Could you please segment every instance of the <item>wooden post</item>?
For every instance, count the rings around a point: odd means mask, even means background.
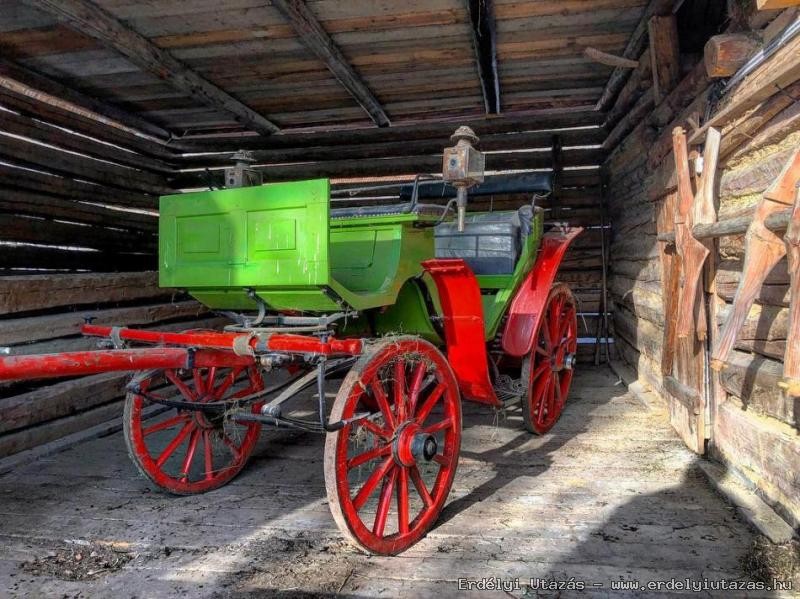
[[[654,97],[656,107],[666,97],[679,82],[681,74],[679,45],[676,19],[673,14],[669,16],[653,16],[648,23],[650,46],[650,55],[654,86]]]
[[[704,62],[707,74],[712,78],[729,77],[739,70],[759,48],[761,44],[759,40],[749,34],[738,33],[734,34],[724,34],[713,36],[706,44],[704,50]]]
[[[709,128],[703,155],[703,171],[697,192],[693,199],[691,207],[683,217],[684,234],[682,235],[683,247],[678,247],[678,252],[682,254],[683,284],[679,301],[677,337],[688,337],[693,325],[699,341],[707,338],[707,324],[701,295],[698,294],[698,286],[703,273],[703,266],[710,252],[710,247],[693,236],[693,226],[700,223],[709,224],[717,220],[714,205],[714,191],[721,135],[717,129]],[[676,233],[678,229],[676,221]]]

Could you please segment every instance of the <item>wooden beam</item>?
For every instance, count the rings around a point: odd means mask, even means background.
[[[155,233],[158,226],[157,216],[145,213],[115,210],[94,204],[90,204],[29,191],[14,189],[4,189],[0,195],[0,213],[23,215],[53,219],[58,219],[87,224],[133,229]]]
[[[13,81],[18,85],[22,85],[70,104],[80,109],[94,113],[126,128],[131,128],[164,141],[170,139],[170,133],[161,127],[133,114],[68,87],[55,80],[33,71],[15,62],[0,58],[0,86],[11,86]]]
[[[281,12],[293,27],[306,47],[314,53],[327,67],[369,115],[378,127],[386,127],[390,125],[390,121],[381,104],[354,69],[348,62],[339,48],[322,26],[316,17],[303,0],[273,0],[272,5]]]
[[[199,137],[182,141],[185,147],[194,152],[279,149],[321,146],[339,146],[374,143],[403,142],[427,139],[445,143],[458,126],[467,125],[479,135],[541,131],[577,127],[597,127],[604,123],[607,114],[591,109],[573,111],[551,110],[519,114],[510,114],[489,118],[467,117],[451,121],[441,121],[394,126],[380,129],[372,128],[347,129],[313,132],[297,132],[285,131],[268,137],[254,136]]]
[[[262,163],[281,163],[352,159],[399,157],[440,153],[450,142],[443,136],[439,138],[405,141],[351,145],[325,145],[301,148],[281,148],[257,150],[252,151],[255,161]],[[484,151],[549,148],[551,144],[553,133],[547,131],[518,133],[513,135],[505,134],[491,134],[480,136],[480,149]],[[605,131],[600,128],[566,130],[559,133],[565,146],[586,146],[602,143],[605,138]],[[181,160],[182,168],[221,166],[230,165],[229,152],[213,155],[203,155],[187,157]]]
[[[257,113],[223,90],[202,77],[167,52],[158,47],[149,40],[118,20],[104,9],[89,0],[24,0],[35,9],[47,11],[81,33],[92,37],[121,53],[142,69],[155,75],[182,92],[209,106],[232,115],[241,125],[265,135],[277,132],[280,128],[265,117]]]
[[[109,274],[85,274],[17,276],[3,277],[3,284],[0,288],[0,314],[6,314],[47,309],[56,307],[127,301],[146,298],[169,297],[175,290],[160,288],[158,284],[158,273],[152,271]]]
[[[70,271],[77,270],[81,271],[108,272],[152,270],[158,268],[158,258],[155,253],[151,254],[120,253],[101,251],[73,251],[51,246],[35,245],[11,245],[2,247],[0,254],[0,269],[14,269],[3,274],[3,281],[7,278],[5,274],[21,275],[25,273],[25,269],[30,269],[30,274],[41,275],[43,270]]]
[[[723,96],[715,113],[702,127],[695,131],[689,140],[690,144],[701,143],[708,127],[723,127],[749,110],[756,107],[774,95],[782,95],[780,91],[795,83],[800,77],[800,36],[796,36],[770,56]]]
[[[496,26],[494,13],[493,0],[466,0],[467,8],[470,16],[472,45],[475,53],[477,68],[487,114],[499,114],[501,110],[500,84],[498,71],[497,56]]]
[[[305,179],[320,177],[355,177],[409,175],[420,173],[436,173],[441,171],[441,153],[433,155],[411,157],[355,160],[334,160],[319,162],[269,165],[257,168],[264,173],[265,181],[270,182]],[[549,168],[553,165],[550,152],[514,152],[493,153],[486,155],[486,170],[516,170]],[[564,166],[590,166],[601,165],[606,154],[598,149],[591,149],[568,149],[563,152]],[[205,172],[188,172],[177,178],[175,182],[178,188],[206,187]]]
[[[595,48],[589,47],[584,49],[584,55],[592,61],[609,66],[632,69],[636,68],[640,65],[638,61],[604,52]]]
[[[800,0],[757,0],[757,10],[771,10],[787,8],[795,6],[800,6]]]
[[[0,320],[0,337],[5,345],[13,345],[58,338],[79,335],[86,316],[92,316],[92,323],[96,325],[131,326],[151,325],[158,322],[200,317],[206,315],[210,310],[195,300],[189,300],[116,308],[105,308],[98,310],[88,309],[81,311]]]
[[[761,41],[751,35],[743,33],[723,34],[711,37],[704,47],[704,62],[707,74],[712,78],[728,77],[736,73],[761,46]]]
[[[667,16],[653,16],[648,23],[650,47],[651,68],[653,78],[654,100],[656,107],[671,92],[680,80],[681,73],[679,44],[676,19],[674,15]]]
[[[158,209],[158,196],[145,194],[117,188],[113,188],[35,171],[16,163],[10,164],[0,164],[0,187],[5,190],[14,188],[34,191],[51,196],[65,197],[71,200],[147,209]]]
[[[676,0],[650,0],[628,42],[623,53],[623,57],[631,59],[638,59],[645,47],[648,39],[648,23],[650,18],[655,15],[670,15]],[[612,73],[596,106],[597,110],[604,111],[609,109],[630,75],[630,69],[626,68],[616,67]]]

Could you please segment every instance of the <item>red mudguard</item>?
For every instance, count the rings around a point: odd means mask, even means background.
[[[480,290],[475,275],[463,259],[430,259],[421,264],[432,277],[437,286],[443,314],[448,361],[454,373],[462,395],[465,399],[498,407],[502,405],[495,395],[489,375],[481,297]]]
[[[520,287],[512,301],[502,338],[502,346],[505,353],[515,357],[522,357],[530,353],[538,330],[540,317],[564,254],[575,237],[584,230],[580,226],[547,233],[543,236],[537,260]]]

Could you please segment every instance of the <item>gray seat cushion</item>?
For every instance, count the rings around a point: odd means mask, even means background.
[[[476,275],[512,275],[525,240],[531,231],[531,220],[533,213],[531,206],[525,206],[517,211],[502,211],[479,214],[467,214],[464,232],[458,232],[456,222],[442,223],[435,228],[436,258],[463,258]]]

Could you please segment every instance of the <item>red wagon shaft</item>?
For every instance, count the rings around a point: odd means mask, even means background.
[[[88,375],[114,371],[130,371],[156,369],[187,369],[217,366],[221,367],[248,366],[255,364],[254,358],[258,353],[283,352],[291,354],[308,354],[324,356],[360,355],[363,342],[359,339],[344,340],[287,334],[261,335],[243,333],[197,332],[171,333],[89,325],[83,325],[82,332],[87,335],[113,338],[117,342],[125,341],[185,346],[176,348],[167,347],[103,350],[36,355],[0,357],[0,381]]]
[[[253,364],[252,358],[238,356],[232,353],[209,350],[192,351],[184,348],[142,348],[138,349],[75,352],[52,354],[0,357],[0,381],[87,375],[115,371],[132,371],[156,369],[181,369],[219,365],[233,366]]]

